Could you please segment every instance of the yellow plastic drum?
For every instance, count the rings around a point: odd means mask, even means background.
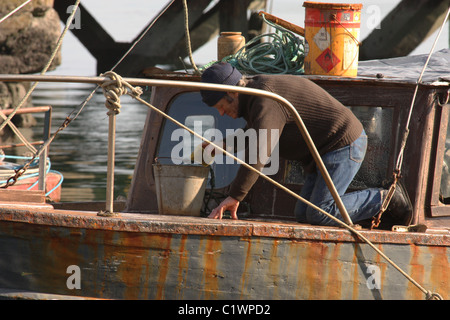
[[[360,23],[362,4],[344,4],[312,2],[306,1],[303,5],[305,8],[305,37],[306,43],[305,70],[305,74],[355,77],[357,74],[359,51],[359,45]]]

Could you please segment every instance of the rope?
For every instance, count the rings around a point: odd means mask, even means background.
[[[36,152],[36,148],[26,139],[20,131],[15,125],[14,123],[10,122],[9,125],[10,128],[13,132],[19,139],[28,149],[29,150],[34,153]],[[7,118],[1,110],[0,111],[0,117],[4,120],[8,119]]]
[[[72,12],[67,21],[66,25],[57,42],[57,44],[52,53],[47,63],[44,67],[40,74],[43,75],[47,72],[57,53],[62,43],[62,41],[67,32],[77,10],[80,2],[80,0],[77,0],[73,8]],[[38,84],[36,81],[30,88],[26,94],[8,117],[0,126],[0,131],[8,124],[17,111],[17,110],[21,108],[28,99]]]
[[[51,55],[51,56],[41,72],[40,75],[44,75],[46,73],[54,59],[59,49],[62,44],[62,41],[68,31],[79,5],[80,0],[76,0],[76,2],[63,30]],[[53,138],[47,140],[36,152],[33,146],[32,150],[34,154],[30,161],[24,165],[21,169],[17,170],[16,174],[8,180],[6,186],[1,188],[6,188],[14,184],[17,180],[17,178],[24,174],[27,169],[32,162],[42,154],[42,153],[53,140],[55,136],[51,137]],[[18,105],[14,108],[12,113],[0,124],[0,131],[4,129],[7,124],[11,126],[11,119],[16,113],[24,104],[27,101],[31,94],[37,86],[39,82],[35,82],[29,89]],[[64,124],[64,128],[68,125],[67,118]],[[63,125],[56,131],[58,132],[62,129]],[[22,141],[26,146],[29,142]]]
[[[263,34],[255,37],[251,40],[236,53],[221,59],[228,62],[240,70],[250,74],[303,74],[304,58],[304,42],[292,32],[276,24],[272,23],[265,18],[264,14],[261,14],[264,22],[273,27],[276,32],[274,33]],[[262,41],[263,38],[269,38],[270,42]]]
[[[11,122],[9,122],[9,125],[11,129],[14,133],[19,139],[28,149],[34,153],[36,152],[36,150],[32,144],[28,142],[15,125]],[[20,10],[26,5],[32,1],[33,0],[27,0],[9,13],[0,19],[0,24],[10,17],[11,16]],[[0,112],[0,116],[1,116],[3,120],[6,120],[7,118],[4,114]]]
[[[0,19],[0,25],[3,22],[12,15],[21,9],[27,4],[33,0],[27,0],[9,13]]]
[[[271,46],[261,45],[255,45],[253,49],[249,47],[259,41],[262,36],[257,37],[248,43],[245,47],[250,53],[244,54],[244,49],[241,49],[237,54],[230,58],[230,63],[236,62],[240,67],[250,72],[267,73],[298,73],[302,72],[303,66],[303,58],[304,50],[300,47],[304,44],[289,31],[283,30],[280,37],[276,34],[271,34],[265,35],[273,38],[274,40]],[[110,77],[111,81],[106,81],[102,86],[106,100],[105,104],[108,109],[108,114],[118,114],[120,111],[120,95],[126,94],[137,100],[204,141],[206,141],[247,168],[254,171],[259,175],[273,184],[326,215],[355,234],[370,246],[425,294],[427,299],[443,299],[439,294],[426,290],[422,287],[401,269],[357,230],[321,209],[275,181],[228,152],[219,146],[208,140],[158,109],[140,98],[143,90],[139,87],[133,87],[112,71],[108,71],[103,75]],[[51,57],[41,74],[44,74],[48,69],[55,56],[57,51],[78,7],[80,0],[77,0],[71,15]],[[0,126],[0,131],[8,123],[15,113],[24,103],[38,83],[35,83],[9,117]],[[59,131],[66,127],[71,120],[68,116],[65,121],[52,138],[48,140],[41,148],[38,153],[34,155],[30,163],[34,160],[53,139]],[[115,68],[145,34],[149,28],[148,28],[125,54],[113,68]],[[93,95],[96,89],[91,94],[84,102],[83,107]],[[281,49],[281,56],[279,48],[288,48],[287,52]],[[281,27],[273,25],[274,28],[279,30]],[[271,24],[267,20],[263,17],[266,23]],[[262,67],[265,71],[260,71]],[[80,110],[76,116],[82,111]]]
[[[120,100],[120,95],[127,94],[133,97],[139,97],[143,92],[142,88],[138,87],[134,87],[122,79],[122,77],[112,71],[109,71],[104,74],[102,74],[99,76],[109,77],[111,80],[103,82],[101,86],[103,90],[104,96],[106,97],[105,106],[110,110],[106,113],[109,115],[116,115],[120,113],[120,107],[121,109]]]
[[[193,68],[194,68],[196,74],[200,74],[200,72],[195,63],[193,58],[191,45],[189,29],[188,14],[188,10],[187,1],[185,0],[183,0],[184,13],[185,21],[185,28],[186,42],[186,46],[189,56],[189,58]]]
[[[92,98],[99,87],[98,85],[76,108],[75,107],[55,132],[40,148],[34,155],[30,163],[36,158],[40,156],[45,149],[49,146],[59,133],[61,131],[65,129],[71,122],[77,118],[87,104]],[[176,0],[171,0],[153,21],[133,43],[127,51],[112,68],[113,71],[128,55],[147,33],[155,23],[167,10],[174,2]],[[59,39],[53,54],[49,62],[41,73],[42,76],[47,70],[55,56],[58,49],[61,45],[63,38],[67,32],[71,23],[79,6],[80,0],[76,0],[71,13],[66,22],[66,25]],[[0,126],[0,132],[7,124],[11,125],[11,119],[19,108],[21,108],[25,101],[27,100],[38,83],[34,83],[33,85],[19,104],[5,121]],[[15,176],[10,178],[12,182],[8,185],[14,184],[18,177],[25,172],[28,166],[26,164],[21,170],[17,172]]]

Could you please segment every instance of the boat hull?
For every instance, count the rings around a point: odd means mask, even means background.
[[[95,213],[57,212],[39,211],[2,209],[0,228],[0,288],[43,293],[112,299],[352,299],[425,299],[425,294],[366,244],[357,239],[346,229],[250,221],[213,221],[209,219],[152,215],[121,214],[120,219],[113,217],[99,217]],[[448,299],[450,290],[450,240],[447,234],[398,233],[381,231],[363,231],[364,235],[423,287]]]
[[[49,200],[53,202],[59,202],[61,199],[61,183],[62,175],[55,173],[51,172],[46,175],[46,181],[45,192],[52,192],[48,196]],[[35,191],[38,190],[38,184],[37,182],[40,177],[34,176],[20,180],[13,185],[7,188],[14,190],[31,190]]]

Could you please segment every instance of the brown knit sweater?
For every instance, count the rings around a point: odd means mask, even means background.
[[[276,93],[288,100],[297,110],[318,150],[321,155],[333,150],[338,149],[350,144],[360,136],[363,128],[361,123],[352,112],[315,83],[303,77],[291,75],[259,75],[248,79],[247,87],[265,90]],[[247,122],[246,129],[253,128],[257,133],[259,129],[278,129],[280,134],[279,139],[279,155],[285,159],[299,160],[308,172],[314,170],[315,166],[314,161],[306,143],[303,139],[299,130],[288,110],[280,104],[271,99],[239,94],[239,113]],[[231,185],[229,195],[237,200],[242,201],[258,178],[257,174],[241,166],[234,181]],[[251,165],[260,171],[264,164],[259,163]],[[268,149],[272,150],[276,145],[269,145]]]

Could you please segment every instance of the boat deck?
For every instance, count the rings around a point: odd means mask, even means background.
[[[316,226],[289,221],[245,219],[238,220],[226,219],[218,220],[201,217],[133,213],[120,212],[112,216],[100,216],[97,211],[63,210],[54,208],[50,205],[32,204],[27,203],[10,205],[11,204],[0,203],[1,217],[2,221],[18,222],[59,227],[80,228],[126,232],[197,235],[208,236],[255,237],[265,237],[295,240],[338,242],[363,242],[352,231],[339,227]],[[358,231],[372,243],[413,244],[417,245],[450,246],[450,231],[446,229],[435,229],[431,228],[424,232],[396,232],[380,230],[372,230],[362,229]]]

